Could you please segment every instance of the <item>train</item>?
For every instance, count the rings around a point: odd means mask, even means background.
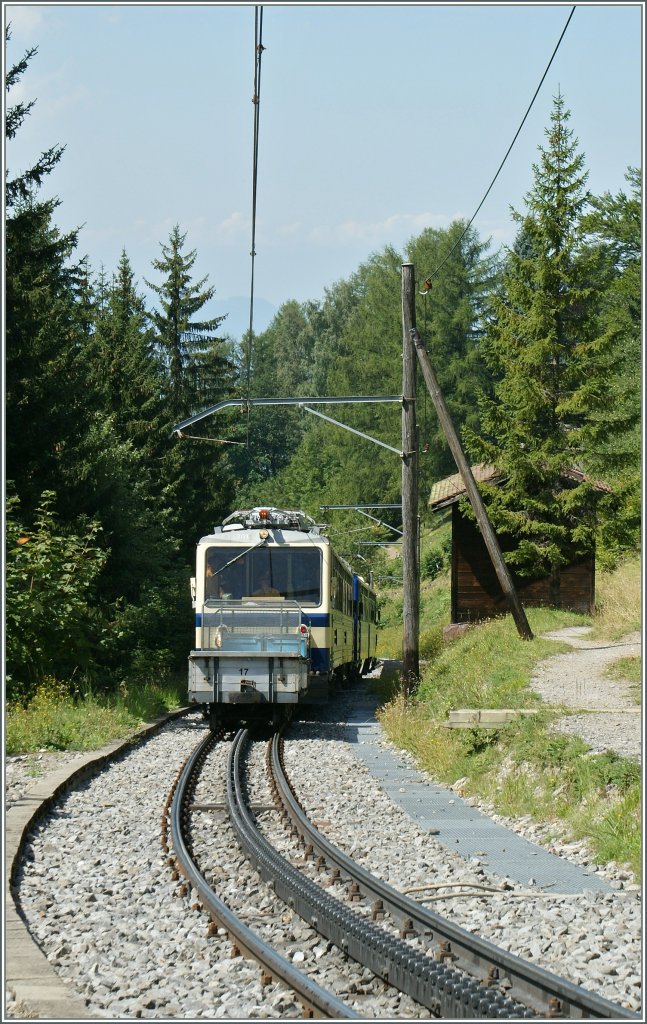
[[[188,702],[203,705],[212,730],[264,722],[278,724],[308,705],[326,703],[339,688],[350,686],[377,665],[378,601],[370,580],[358,575],[333,548],[324,528],[302,511],[261,506],[234,512],[197,544],[195,577],[191,581],[192,601],[195,612],[195,646],[189,653]]]

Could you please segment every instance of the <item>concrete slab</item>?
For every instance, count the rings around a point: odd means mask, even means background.
[[[36,1014],[37,1019],[70,1021],[79,1020],[105,1019],[96,1015],[90,1015],[85,1004],[66,991],[59,991],[57,987],[44,984],[32,980],[27,982],[17,981],[12,987],[12,993],[17,1002],[23,1005],[27,1011]]]
[[[537,710],[529,709],[456,709],[449,712],[448,719],[445,725],[450,728],[500,728],[512,722],[517,718],[523,716],[533,716],[537,714]]]

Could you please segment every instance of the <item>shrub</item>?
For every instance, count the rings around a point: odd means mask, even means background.
[[[451,550],[452,546],[451,535],[447,535],[437,546],[431,548],[422,555],[420,569],[421,579],[435,580],[440,574],[451,562]]]
[[[8,696],[13,699],[29,697],[39,682],[49,676],[64,678],[82,674],[91,662],[93,621],[90,610],[89,592],[106,562],[107,552],[97,546],[96,541],[100,528],[99,524],[85,519],[79,521],[80,533],[64,532],[58,526],[53,508],[55,497],[54,492],[44,491],[36,514],[33,528],[26,528],[18,518],[18,499],[10,496],[7,501],[6,538],[6,662]]]
[[[441,625],[437,627],[427,630],[420,634],[419,641],[419,655],[422,660],[432,660],[440,654],[443,648],[443,631]]]

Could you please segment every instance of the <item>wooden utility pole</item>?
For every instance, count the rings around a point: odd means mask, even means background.
[[[477,487],[470,467],[465,456],[437,381],[425,346],[414,324],[411,329],[411,334],[424,379],[438,415],[440,423],[460,474],[503,592],[506,597],[520,636],[524,639],[533,639],[533,635],[523,608],[520,602],[510,574],[503,559],[499,544]]]
[[[412,693],[420,678],[419,665],[419,582],[420,578],[418,521],[418,442],[416,420],[416,403],[415,390],[416,358],[413,337],[416,328],[415,313],[415,272],[412,264],[402,264],[403,373],[402,436],[402,506],[403,622],[403,683],[405,699]]]

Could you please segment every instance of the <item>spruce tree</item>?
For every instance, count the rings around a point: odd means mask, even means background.
[[[202,321],[194,319],[195,315],[215,294],[214,286],[204,287],[208,278],[193,282],[191,272],[197,257],[197,251],[182,252],[187,234],[180,234],[179,225],[174,225],[167,244],[161,243],[162,259],[152,260],[152,266],[164,276],[161,285],[145,281],[159,297],[161,309],[153,311],[152,318],[156,333],[156,340],[165,370],[167,385],[167,408],[170,418],[178,420],[201,408],[212,395],[204,393],[204,365],[207,354],[212,368],[221,357],[214,346],[218,340],[215,333],[225,318],[221,316]],[[213,391],[213,373],[209,377],[209,387]],[[223,360],[223,372],[227,363]]]
[[[415,265],[417,281],[417,327],[425,342],[440,386],[456,429],[473,429],[479,424],[474,396],[477,391],[491,392],[490,380],[479,347],[484,331],[486,301],[494,286],[498,268],[497,257],[488,255],[489,242],[482,242],[475,230],[456,220],[446,229],[427,229],[407,245],[407,258]],[[418,419],[421,447],[419,466],[421,496],[428,495],[431,484],[446,475],[456,471],[447,441],[425,388],[421,386],[418,401]],[[425,285],[425,278],[430,280],[431,288]]]
[[[205,320],[193,319],[215,293],[215,288],[206,285],[207,277],[195,282],[191,273],[197,258],[196,250],[183,252],[186,234],[182,234],[177,225],[171,231],[168,244],[161,244],[163,257],[151,263],[165,277],[160,285],[146,282],[160,298],[160,308],[151,313],[157,351],[163,368],[163,415],[168,446],[163,457],[161,478],[164,482],[162,504],[168,510],[170,527],[179,544],[182,556],[189,565],[194,556],[196,540],[215,525],[231,504],[231,474],[228,453],[216,443],[170,437],[173,426],[193,413],[204,410],[226,394],[232,387],[232,370],[228,344],[215,334],[225,317],[221,316]],[[209,421],[209,430],[199,436],[221,438],[220,424]]]
[[[481,436],[469,433],[470,447],[475,459],[496,465],[505,480],[501,487],[485,487],[493,524],[499,533],[514,538],[515,549],[506,557],[520,575],[537,576],[553,573],[562,565],[592,548],[595,532],[595,493],[591,483],[567,478],[570,470],[582,468],[592,405],[603,396],[605,356],[611,337],[599,324],[600,288],[600,258],[586,248],[582,219],[589,200],[584,158],[568,124],[570,114],[561,95],[555,97],[546,144],[534,169],[534,182],[525,199],[526,213],[511,211],[520,228],[515,246],[508,251],[500,289],[494,296],[483,352],[494,379],[494,400],[481,396]]]
[[[177,556],[186,536],[178,528],[176,508],[165,499],[169,492],[182,505],[175,449],[168,434],[171,416],[160,407],[166,388],[151,329],[125,253],[112,283],[103,272],[94,284],[87,259],[76,258],[77,231],[62,234],[52,221],[60,200],[40,198],[39,189],[63,155],[63,146],[46,150],[27,171],[9,176],[6,185],[6,460],[8,500],[8,570],[17,591],[36,589],[25,570],[29,565],[70,578],[50,587],[58,603],[55,610],[33,605],[32,633],[51,638],[51,615],[60,640],[31,651],[32,683],[86,674],[100,688],[130,677],[157,681],[173,660],[183,663],[190,640],[189,566]],[[20,606],[7,615],[7,648],[20,652],[25,638]],[[33,105],[19,102],[8,108],[6,122],[9,160],[12,141]],[[26,694],[28,663],[20,654],[12,660],[13,692]],[[92,529],[93,581],[73,564],[78,545],[88,554],[89,523]],[[32,48],[6,75],[7,88],[17,85],[36,51]],[[189,498],[198,507],[196,488]],[[43,576],[40,589],[49,588]]]
[[[613,488],[613,496],[606,500],[601,529],[606,554],[612,558],[624,549],[638,547],[640,540],[641,510],[641,363],[642,295],[641,176],[638,169],[629,167],[625,177],[630,186],[629,195],[621,190],[616,196],[607,192],[591,199],[591,210],[584,220],[592,248],[602,257],[605,287],[600,316],[601,322],[613,334],[613,342],[608,355],[605,391],[600,401],[593,405],[587,435],[586,467],[609,482]]]
[[[91,346],[91,362],[95,391],[100,394],[104,411],[113,417],[120,436],[132,442],[136,450],[143,452],[150,461],[159,456],[162,430],[161,393],[164,385],[161,362],[155,349],[155,337],[143,297],[138,291],[129,259],[125,250],[121,255],[116,273],[110,282],[106,281],[105,272],[101,272],[95,286],[95,326]]]
[[[37,194],[44,178],[55,169],[65,149],[56,145],[42,154],[31,168],[6,181],[5,259],[6,273],[5,311],[6,379],[6,476],[14,483],[26,518],[36,509],[44,488],[58,493],[61,508],[74,512],[74,497],[66,493],[64,478],[75,460],[75,440],[84,433],[88,420],[86,376],[81,354],[85,317],[77,289],[85,274],[71,259],[77,244],[77,231],[61,234],[51,221],[59,199],[41,200]],[[34,104],[20,102],[7,108],[6,135],[10,144]],[[30,49],[6,74],[7,91],[19,83],[37,49]]]

